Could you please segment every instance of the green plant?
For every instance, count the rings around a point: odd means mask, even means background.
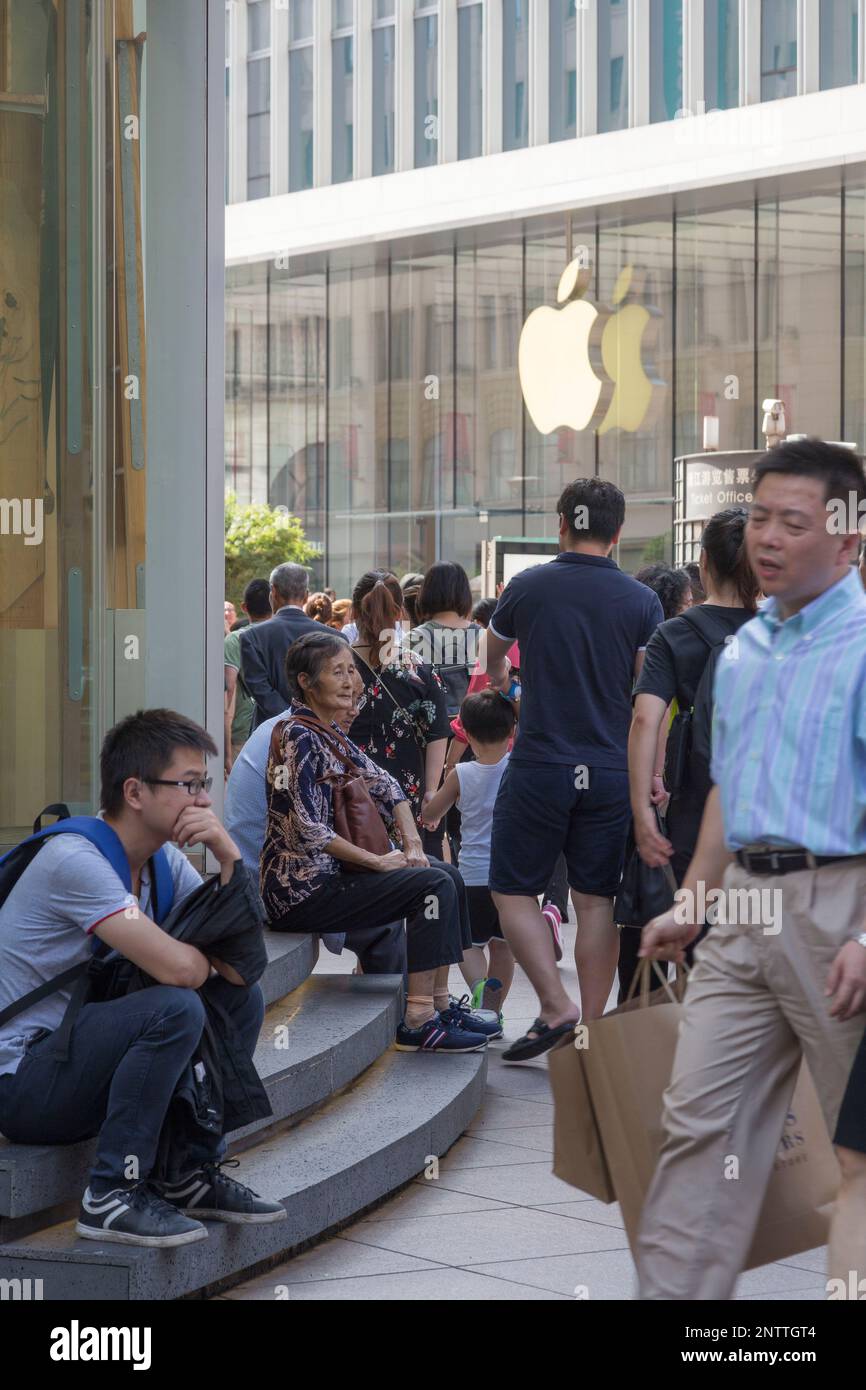
[[[306,540],[300,520],[283,509],[271,507],[263,503],[240,504],[234,493],[227,491],[225,501],[225,596],[239,608],[245,586],[252,579],[258,577],[267,578],[274,567],[283,562],[293,562],[309,566],[318,555],[317,547]]]

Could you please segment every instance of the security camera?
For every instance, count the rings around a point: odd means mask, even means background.
[[[768,398],[763,401],[762,406],[764,413],[762,428],[768,449],[776,447],[784,440],[786,433],[786,426],[784,402],[778,399]]]

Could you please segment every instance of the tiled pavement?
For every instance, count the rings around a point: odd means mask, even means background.
[[[487,1097],[471,1128],[439,1162],[438,1176],[420,1176],[392,1200],[323,1244],[224,1297],[231,1299],[354,1300],[626,1300],[635,1297],[635,1271],[617,1205],[607,1206],[555,1178],[551,1171],[553,1109],[544,1059],[511,1068],[501,1061],[502,1041],[490,1046]],[[737,1298],[751,1300],[823,1300],[826,1252],[818,1250],[749,1272],[739,1281]],[[506,1007],[506,1038],[519,1036],[535,1017],[535,994],[519,970]],[[566,929],[564,972],[566,987],[576,996],[572,926]],[[322,950],[318,970],[350,970],[354,957],[335,958]],[[453,971],[452,991],[461,993],[459,972]]]

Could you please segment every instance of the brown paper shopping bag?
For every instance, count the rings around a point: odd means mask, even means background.
[[[548,1064],[554,1103],[554,1148],[553,1171],[557,1177],[607,1204],[616,1200],[602,1147],[600,1135],[586,1081],[583,1061],[584,1051],[575,1046],[575,1039],[570,1038],[548,1054]]]

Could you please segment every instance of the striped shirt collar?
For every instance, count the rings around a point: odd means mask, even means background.
[[[758,611],[757,616],[773,636],[783,625],[787,631],[796,631],[804,634],[813,631],[859,599],[864,601],[864,589],[857,569],[852,567],[850,572],[785,621],[778,614],[778,601],[774,596],[767,599]]]

